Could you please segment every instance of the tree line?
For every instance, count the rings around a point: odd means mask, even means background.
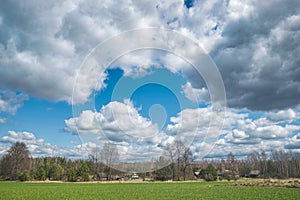
[[[155,160],[157,168],[150,172],[138,174],[145,180],[149,180],[153,181],[157,180],[162,181],[170,180],[177,181],[191,180],[199,178],[202,178],[208,181],[221,180],[235,180],[241,177],[280,178],[300,178],[300,154],[295,152],[279,150],[275,150],[268,154],[264,152],[253,152],[243,159],[236,159],[232,153],[228,154],[227,159],[194,161],[192,151],[181,142],[177,141],[166,146],[164,155]],[[32,158],[25,144],[21,142],[16,142],[0,159],[0,180],[18,180],[23,181],[34,180],[43,181],[47,180],[54,181],[70,181],[68,182],[99,180],[121,180],[131,179],[130,174],[113,169],[112,165],[119,162],[119,156],[117,148],[114,144],[108,143],[101,148],[94,148],[91,152],[88,159],[84,160],[73,160],[61,157],[48,157]],[[161,168],[160,166],[166,166]]]

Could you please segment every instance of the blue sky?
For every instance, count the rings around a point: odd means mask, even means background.
[[[14,116],[9,117],[5,123],[1,125],[1,132],[7,133],[13,126],[15,131],[26,131],[31,132],[35,134],[37,138],[43,138],[50,143],[54,143],[58,145],[65,145],[69,146],[71,145],[68,141],[74,140],[75,141],[80,142],[77,137],[72,136],[72,134],[64,134],[63,127],[64,129],[64,119],[72,117],[72,106],[64,102],[54,103],[32,97],[24,102],[23,107],[18,110],[18,114]]]
[[[197,108],[198,105],[186,98],[182,92],[182,85],[186,84],[186,80],[178,74],[174,74],[166,69],[155,69],[149,74],[141,78],[137,78],[123,77],[123,73],[121,69],[117,68],[108,71],[107,84],[107,88],[99,92],[95,95],[96,109],[97,111],[104,105],[112,101],[123,101],[123,99],[127,98],[131,100],[136,108],[140,108],[139,113],[144,117],[150,118],[149,114],[149,110],[153,105],[158,104],[162,106],[165,110],[168,116],[167,119],[168,119],[167,123],[169,123],[169,118],[172,116],[176,116],[182,109],[189,108]]]
[[[191,148],[196,158],[226,156],[230,151],[239,157],[255,151],[290,150],[300,153],[300,72],[299,68],[300,24],[300,4],[297,0],[287,3],[282,0],[262,3],[258,1],[186,1],[182,0],[158,1],[147,0],[140,2],[130,0],[120,1],[40,1],[30,0],[23,4],[16,1],[3,1],[0,8],[0,155],[4,154],[11,144],[17,141],[25,142],[33,156],[57,155],[73,158],[86,158],[91,149],[106,142],[116,143],[124,161],[136,159],[144,160],[161,155],[165,146],[175,140],[182,140]],[[208,59],[203,64],[202,69],[213,77],[215,72],[208,63],[214,63],[224,85],[226,96],[226,114],[213,109],[217,107],[210,97],[217,91],[205,83],[215,84],[197,72],[190,62],[199,60],[192,48],[177,48],[184,44],[170,36],[161,40],[174,48],[174,52],[148,48],[131,51],[121,55],[111,62],[106,61],[102,63],[103,55],[94,52],[101,52],[101,46],[109,39],[115,44],[105,47],[112,53],[119,52],[134,45],[131,38],[120,40],[120,36],[127,31],[149,27],[172,31],[190,39],[203,50],[201,55]],[[109,63],[104,73],[100,73],[105,62]],[[138,44],[141,40],[146,37],[135,38]],[[174,53],[182,51],[182,56]]]

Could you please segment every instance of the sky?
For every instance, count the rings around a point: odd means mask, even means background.
[[[32,156],[64,156],[72,159],[86,158],[91,149],[109,142],[116,144],[123,161],[144,161],[161,156],[167,144],[179,140],[191,148],[195,159],[225,157],[230,152],[240,158],[254,151],[290,150],[300,152],[300,2],[296,0],[277,0],[267,1],[247,0],[243,1],[233,0],[146,0],[98,1],[94,0],[50,1],[29,0],[25,2],[10,0],[3,0],[0,7],[0,155],[4,154],[15,141],[25,142]]]

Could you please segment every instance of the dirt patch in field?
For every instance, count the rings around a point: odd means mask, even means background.
[[[300,179],[283,179],[285,180],[279,179],[256,179],[252,180],[238,181],[232,184],[227,185],[229,186],[246,187],[267,187],[286,188],[300,188]],[[222,186],[224,186],[223,184]]]

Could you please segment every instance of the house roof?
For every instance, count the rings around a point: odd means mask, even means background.
[[[260,173],[260,171],[258,170],[251,170],[249,174],[250,175],[259,175]]]

